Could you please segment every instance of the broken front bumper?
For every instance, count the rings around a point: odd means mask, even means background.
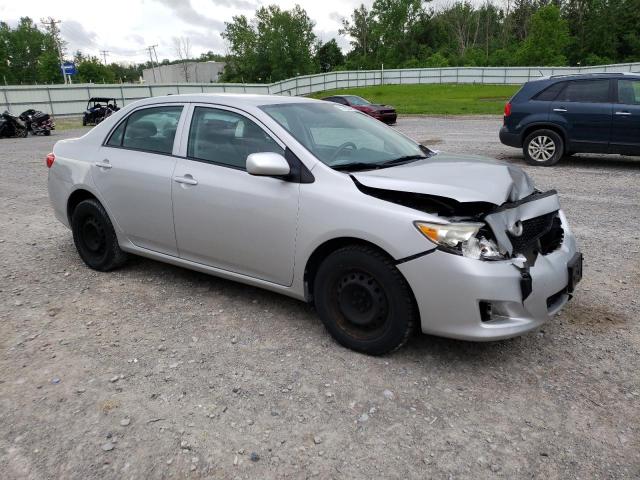
[[[540,326],[558,312],[569,299],[569,265],[577,253],[575,240],[562,214],[564,233],[563,243],[557,250],[547,255],[538,255],[529,269],[531,292],[523,292],[522,272],[513,260],[495,261],[484,261],[467,258],[438,250],[398,265],[414,292],[420,313],[422,332],[465,340],[485,341],[502,339],[520,335]]]

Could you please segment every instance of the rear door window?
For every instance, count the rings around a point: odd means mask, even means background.
[[[162,106],[142,109],[134,112],[121,124],[116,129],[108,140],[107,145],[112,146],[120,146],[124,148],[171,155],[178,123],[184,106]]]
[[[569,102],[596,103],[609,103],[610,99],[609,93],[610,87],[610,82],[607,78],[600,80],[589,80],[569,81],[564,89],[557,98],[558,101]]]
[[[617,100],[619,104],[634,105],[640,105],[640,80],[618,80],[618,96]]]

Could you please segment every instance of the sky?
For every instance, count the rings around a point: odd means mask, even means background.
[[[346,51],[349,47],[348,39],[337,35],[341,18],[347,16],[362,2],[369,7],[373,0],[110,0],[106,2],[92,0],[44,0],[12,1],[0,0],[0,19],[14,27],[20,17],[29,16],[35,21],[51,16],[62,21],[60,25],[62,36],[67,45],[67,57],[71,57],[76,50],[102,58],[100,51],[109,50],[107,62],[141,62],[149,59],[145,46],[158,45],[157,50],[158,59],[176,59],[173,38],[185,37],[190,39],[192,56],[211,50],[217,53],[225,53],[225,43],[220,34],[224,29],[224,21],[231,21],[233,16],[243,14],[251,18],[258,6],[276,4],[286,10],[298,3],[316,23],[315,32],[321,41],[325,42],[335,37],[342,49]]]

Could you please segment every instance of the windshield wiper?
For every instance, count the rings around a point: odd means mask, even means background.
[[[429,156],[425,155],[407,155],[383,162],[384,163],[376,164],[380,167],[388,167],[401,164],[408,163],[419,160],[429,158]]]
[[[358,162],[348,163],[331,166],[334,169],[340,171],[350,171],[369,170],[373,170],[395,166],[415,161],[429,158],[432,155],[407,155],[380,163],[374,163]]]
[[[352,171],[367,170],[376,169],[380,168],[380,164],[369,163],[363,162],[356,162],[352,163],[348,163],[331,166],[334,170],[343,171]]]

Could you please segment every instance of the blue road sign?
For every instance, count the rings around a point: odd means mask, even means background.
[[[75,64],[72,62],[63,62],[61,68],[64,74],[69,75],[75,75],[77,72]]]

